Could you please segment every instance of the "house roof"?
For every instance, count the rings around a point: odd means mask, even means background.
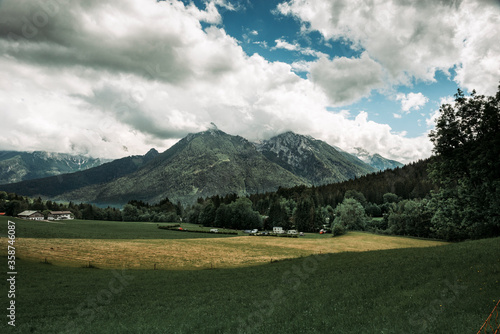
[[[36,213],[40,213],[38,211],[26,210],[18,214],[18,216],[30,216]]]
[[[70,211],[50,211],[50,214],[56,215],[59,214],[59,215],[64,214],[72,214],[72,212]]]

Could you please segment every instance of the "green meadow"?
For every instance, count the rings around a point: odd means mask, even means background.
[[[209,243],[235,242],[237,246],[253,250],[247,242],[258,242],[254,248],[265,247],[266,251],[274,251],[296,241],[303,242],[289,248],[301,250],[292,256],[256,265],[239,265],[234,267],[192,270],[168,270],[106,268],[100,269],[47,263],[19,255],[16,261],[16,329],[9,327],[5,315],[0,327],[1,333],[326,333],[476,333],[500,297],[500,238],[496,238],[433,246],[359,251],[317,252],[324,247],[333,247],[331,241],[339,243],[346,251],[348,242],[370,242],[370,234],[354,234],[345,238],[323,238],[297,239],[243,236],[215,239],[193,239]],[[138,225],[124,234],[144,228],[144,234],[139,233],[135,238],[157,243],[157,236],[146,238],[147,233],[177,232],[158,230],[154,224],[152,230]],[[16,231],[21,246],[24,239],[36,239],[35,235],[26,234],[34,225],[23,230],[20,222]],[[2,261],[7,265],[5,246],[6,224],[2,223]],[[55,232],[47,229],[48,239],[64,239],[51,233],[65,234],[71,243],[70,230]],[[8,292],[7,281],[2,279],[0,287],[3,296]],[[90,240],[90,229],[80,226],[83,237]],[[171,242],[195,242],[188,239],[178,240],[165,238],[165,245]],[[398,238],[389,242],[415,242],[421,240]],[[116,242],[128,241],[120,233]],[[2,297],[3,309],[7,309],[7,300]],[[281,244],[256,240],[275,240]],[[110,242],[108,237],[95,241]]]
[[[384,236],[359,232],[354,232],[335,238],[330,235],[310,234],[297,238],[250,236],[241,232],[236,235],[217,234],[158,229],[156,224],[136,222],[67,221],[61,222],[28,221],[13,219],[16,223],[17,247],[16,256],[26,260],[49,262],[56,265],[77,267],[90,266],[105,269],[125,268],[130,269],[150,269],[187,270],[213,268],[231,268],[265,264],[279,260],[298,258],[316,254],[327,254],[351,251],[369,251],[387,249],[415,247],[426,247],[447,244],[439,241]],[[210,229],[190,224],[182,224],[182,228],[192,231],[206,231]],[[7,244],[6,238],[0,244]]]
[[[42,221],[30,221],[9,217],[0,217],[1,228],[0,233],[4,237],[7,232],[6,228],[7,220],[16,221],[16,236],[22,238],[51,238],[74,239],[173,239],[223,237],[229,236],[221,234],[218,235],[205,233],[186,233],[174,231],[160,230],[156,227],[161,226],[175,225],[172,223],[127,222],[111,221],[73,220],[51,221],[53,222]],[[192,224],[183,223],[181,227],[196,230],[210,230],[210,228],[202,227]]]

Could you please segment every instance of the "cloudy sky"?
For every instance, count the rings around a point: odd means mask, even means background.
[[[450,101],[457,88],[489,95],[495,94],[500,78],[500,0],[280,0],[207,0],[203,1],[105,0],[0,0],[0,150],[34,150],[86,154],[96,157],[117,158],[134,154],[145,154],[152,146],[162,151],[189,133],[205,130],[212,122],[225,132],[258,141],[289,130],[318,138],[351,152],[357,147],[403,162],[429,157],[432,147],[427,135],[432,128],[441,103]]]

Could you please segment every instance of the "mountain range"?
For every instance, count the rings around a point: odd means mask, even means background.
[[[355,155],[364,162],[368,164],[378,170],[395,169],[393,168],[405,166],[403,164],[394,160],[390,160],[385,158],[378,154],[371,154],[365,150],[361,148],[357,147]]]
[[[360,160],[356,157],[347,153],[336,149],[323,141],[317,140],[309,136],[298,135],[292,132],[287,132],[274,137],[256,146],[257,150],[263,154],[267,159],[279,165],[285,169],[300,177],[308,183],[312,185],[319,185],[343,181],[350,179],[376,171],[376,169]]]
[[[0,151],[0,184],[14,183],[22,181],[64,174],[84,170],[98,166],[111,160],[87,157],[82,155],[73,155],[61,153],[55,153],[39,151],[32,152]]]
[[[188,135],[163,153],[159,153],[153,149],[143,156],[133,156],[112,161],[83,171],[51,177],[24,181],[12,184],[0,185],[0,190],[31,196],[40,196],[56,200],[94,203],[104,205],[122,205],[132,199],[141,200],[152,203],[157,202],[167,197],[172,201],[191,203],[200,197],[233,193],[241,195],[274,191],[281,187],[292,187],[298,185],[317,185],[340,182],[374,172],[378,170],[356,157],[311,137],[288,132],[257,144],[251,142],[241,137],[227,134],[214,127],[206,131]]]

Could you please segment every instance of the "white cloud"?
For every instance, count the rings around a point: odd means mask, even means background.
[[[469,90],[475,88],[479,93],[494,95],[500,76],[500,44],[497,39],[500,32],[500,4],[494,0],[439,1],[427,0],[415,2],[402,1],[326,0],[291,0],[278,5],[277,10],[281,14],[294,16],[302,22],[304,31],[318,30],[326,39],[338,40],[346,39],[353,43],[353,47],[359,50],[364,50],[389,73],[393,83],[411,84],[412,80],[434,81],[436,70],[442,70],[446,73],[457,65],[455,81]]]
[[[328,120],[327,124],[334,126],[329,127],[329,132],[321,138],[342,148],[349,152],[356,153],[356,147],[361,147],[369,152],[378,153],[385,157],[406,163],[418,159],[417,157],[427,157],[431,151],[432,146],[426,134],[415,138],[407,138],[405,133],[394,133],[388,125],[377,123],[369,120],[367,112],[360,112],[353,120],[349,120],[339,115],[332,115],[332,119]]]
[[[296,43],[292,44],[282,39],[276,39],[275,42],[275,46],[270,50],[281,49],[285,49],[289,51],[295,51],[300,53],[304,55],[307,55],[317,57],[326,57],[327,55],[321,52],[312,49],[308,47],[301,47],[299,43]]]
[[[189,13],[194,17],[200,21],[213,24],[221,24],[222,18],[216,6],[216,2],[223,3],[222,1],[210,1],[205,4],[206,6],[205,10],[199,10],[194,3],[190,3],[187,7]]]
[[[333,105],[347,105],[369,95],[373,89],[381,88],[384,86],[383,79],[383,72],[381,66],[370,58],[366,52],[359,58],[347,58],[343,57],[330,60],[324,57],[313,63],[310,67],[310,76],[311,80],[324,90]]]
[[[0,5],[0,10],[9,20],[0,20],[0,64],[2,76],[10,80],[0,81],[2,113],[2,131],[0,135],[0,149],[35,150],[82,153],[111,158],[132,154],[144,154],[151,147],[165,149],[189,132],[201,131],[212,121],[228,133],[240,135],[251,140],[263,139],[287,130],[308,134],[343,148],[360,147],[405,162],[428,156],[431,152],[427,138],[407,138],[402,134],[393,133],[390,126],[369,121],[365,111],[352,119],[347,113],[329,113],[325,106],[345,104],[369,95],[370,91],[383,86],[383,68],[366,53],[356,59],[338,58],[331,60],[324,57],[310,64],[301,64],[303,69],[310,66],[310,79],[302,79],[294,73],[300,66],[268,61],[259,55],[247,56],[237,41],[218,25],[220,21],[217,8],[222,2],[209,2],[205,12],[176,0],[157,2],[153,0],[124,1],[118,6],[112,1],[74,2],[69,5],[54,7],[48,15],[43,1],[24,1],[4,0]],[[47,24],[41,24],[28,35],[26,23],[20,19],[39,12],[47,14]],[[215,24],[204,30],[199,20]]]
[[[413,93],[405,94],[401,93],[397,94],[396,99],[396,100],[401,101],[401,108],[403,112],[407,113],[411,111],[412,110],[418,110],[423,106],[429,101],[429,99],[419,92],[420,93]]]
[[[476,90],[479,94],[495,95],[500,79],[500,45],[498,37],[500,33],[500,2],[496,0],[484,0],[470,1],[465,2],[457,20],[457,36],[461,37],[460,62],[456,70],[457,74],[455,81],[469,91]]]
[[[291,65],[293,71],[298,72],[310,72],[311,65],[315,62],[310,62],[302,60],[298,60],[300,61],[293,62]]]
[[[300,50],[300,45],[296,43],[295,44],[291,44],[284,40],[280,39],[276,39],[275,42],[276,44],[274,48],[279,49],[285,49],[291,51],[296,51]]]

